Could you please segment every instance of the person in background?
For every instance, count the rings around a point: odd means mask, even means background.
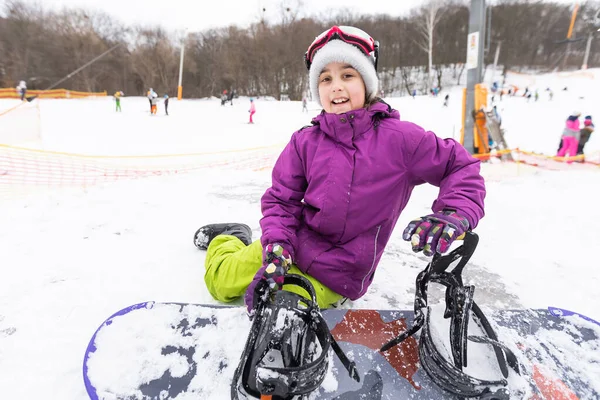
[[[255,114],[256,110],[255,104],[253,98],[250,98],[250,109],[247,111],[250,113],[249,118],[249,123],[251,124],[255,123],[253,121],[253,115]]]
[[[577,152],[578,155],[583,155],[585,146],[594,130],[594,126],[591,115],[587,115],[584,120],[584,126],[580,131],[580,135]],[[584,161],[584,159],[581,160]]]
[[[562,140],[560,148],[557,154],[557,157],[564,157],[568,155],[568,157],[573,157],[577,154],[577,150],[579,141],[580,131],[580,125],[579,118],[581,114],[579,111],[575,111],[568,117],[563,132],[562,136]],[[567,162],[570,164],[574,161],[570,158]]]
[[[444,107],[448,107],[449,101],[449,94],[446,94],[444,98],[444,102],[443,105]]]
[[[497,122],[499,127],[502,125],[502,118],[498,110],[496,105],[494,105],[492,109],[493,115]]]
[[[165,112],[167,116],[169,115],[168,112],[169,97],[166,93],[164,96],[164,102]]]
[[[380,46],[366,32],[354,27],[334,26],[317,37],[305,53],[312,98],[324,109],[312,120],[312,124],[293,133],[272,170],[272,184],[261,198],[261,239],[252,243],[252,232],[248,225],[238,223],[205,225],[196,231],[193,242],[200,249],[207,250],[205,261],[205,283],[212,296],[219,301],[232,301],[243,296],[251,315],[258,298],[263,298],[275,290],[289,290],[305,296],[302,288],[282,287],[287,272],[305,276],[314,287],[319,305],[323,308],[363,297],[373,281],[377,267],[402,211],[406,207],[415,186],[427,183],[440,188],[431,213],[411,221],[402,233],[402,238],[411,243],[412,250],[428,256],[449,251],[451,244],[465,232],[476,227],[484,212],[485,182],[480,173],[480,161],[472,157],[462,145],[452,139],[443,139],[413,123],[400,120],[400,113],[377,96],[379,82],[376,69]]]
[[[307,100],[306,96],[303,96],[302,101],[302,111],[304,112],[308,112],[307,104]]]
[[[27,86],[25,81],[23,80],[21,80],[16,88],[22,102],[25,98],[27,90]]]
[[[153,103],[152,99],[157,97],[156,91],[155,93],[153,89],[154,88],[149,88],[148,92],[147,93],[147,97],[149,101],[150,107],[150,113],[152,114],[153,109],[152,107]]]
[[[157,113],[157,107],[159,100],[158,101],[158,96],[152,96],[150,100],[151,102],[151,115],[156,115]]]
[[[225,89],[222,94],[221,99],[221,106],[224,106],[228,98],[227,94],[227,90]]]
[[[117,91],[113,96],[116,106],[116,112],[121,112],[121,105],[120,100],[121,102],[121,97],[123,96],[123,92],[121,91]]]

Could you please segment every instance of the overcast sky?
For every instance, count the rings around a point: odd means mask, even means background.
[[[91,10],[101,10],[117,18],[125,24],[161,25],[170,30],[184,30],[197,31],[234,24],[245,26],[260,19],[263,7],[265,18],[275,23],[280,20],[281,6],[289,7],[292,12],[297,11],[301,16],[312,15],[321,15],[332,10],[347,10],[362,14],[385,14],[393,16],[403,15],[424,2],[423,0],[24,0],[27,2],[41,4],[45,8],[55,9],[76,7]],[[577,0],[552,0],[556,2],[575,4]],[[470,0],[461,0],[468,4]],[[7,0],[0,0],[1,4]]]
[[[362,14],[386,14],[396,16],[405,13],[422,1],[419,0],[300,0],[302,5],[298,6],[299,0],[38,0],[38,4],[42,4],[44,8],[78,7],[80,8],[102,10],[116,17],[128,25],[137,23],[154,25],[159,24],[171,30],[176,30],[188,28],[192,31],[198,31],[214,27],[226,26],[230,24],[246,25],[259,20],[262,8],[265,8],[265,16],[272,21],[278,21],[281,4],[288,6],[292,11],[296,10],[305,15],[319,14],[332,9],[346,9],[355,11]],[[36,0],[25,0],[32,3]]]

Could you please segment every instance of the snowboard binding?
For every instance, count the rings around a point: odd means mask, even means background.
[[[354,380],[361,381],[354,362],[348,359],[332,336],[319,310],[314,289],[310,282],[302,276],[290,274],[285,277],[284,285],[295,285],[304,289],[311,296],[309,300],[297,294],[283,290],[279,290],[266,296],[262,295],[267,290],[265,281],[258,284],[254,295],[258,300],[251,329],[231,386],[231,398],[237,400],[241,394],[246,398],[288,400],[294,398],[303,398],[320,387],[327,373],[331,347]]]
[[[516,372],[520,373],[519,363],[511,350],[499,342],[496,334],[482,311],[473,299],[475,286],[464,286],[462,278],[462,271],[477,247],[479,238],[474,232],[467,232],[462,245],[447,255],[435,254],[432,260],[422,272],[417,275],[414,306],[414,322],[413,326],[381,347],[380,351],[384,352],[405,340],[421,330],[419,342],[419,360],[425,371],[438,386],[458,396],[466,398],[478,397],[483,400],[508,400],[510,395],[507,389],[508,365]],[[436,341],[432,337],[430,325],[431,308],[428,304],[427,292],[429,283],[437,283],[446,286],[444,319],[450,318],[450,350],[453,358],[452,362],[448,361],[436,345]],[[467,343],[469,341],[489,344],[493,347],[503,378],[495,380],[485,380],[473,377],[463,372],[463,367],[467,367]],[[487,336],[468,336],[468,325],[471,318]],[[451,271],[447,271],[456,260],[460,260]]]

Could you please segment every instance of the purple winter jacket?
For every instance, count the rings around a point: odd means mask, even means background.
[[[432,208],[434,212],[450,207],[468,219],[471,228],[475,228],[484,214],[485,185],[480,173],[480,161],[474,158],[458,143],[451,139],[442,139],[410,122],[400,121],[400,114],[382,101],[366,109],[361,109],[342,114],[322,113],[313,119],[313,126],[296,131],[275,164],[272,175],[272,185],[262,197],[261,241],[263,248],[270,243],[280,243],[288,250],[299,269],[312,276],[337,293],[354,300],[364,295],[372,281],[377,266],[394,227],[415,186],[426,182],[441,188]]]

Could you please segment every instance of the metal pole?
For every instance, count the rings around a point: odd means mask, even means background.
[[[486,54],[490,51],[491,47],[491,29],[492,11],[493,7],[489,7],[487,10],[487,19],[486,30],[487,32],[486,37],[485,54]]]
[[[183,67],[184,55],[185,43],[185,39],[184,39],[181,44],[180,58],[179,75],[178,86],[177,99],[180,100],[182,99],[182,79]]]
[[[570,40],[572,35],[573,30],[577,15],[579,7],[579,3],[576,3],[573,10],[569,27],[567,34],[567,42],[565,51],[564,56],[562,62],[562,70],[566,70],[565,69],[567,63],[567,59],[570,52],[571,42]]]
[[[495,76],[495,74],[499,58],[500,48],[501,50],[501,45],[502,41],[499,41],[497,46],[496,49],[494,60],[493,68],[492,73],[491,85],[493,85]]]
[[[467,49],[467,74],[466,107],[464,118],[464,136],[463,145],[471,154],[475,153],[474,142],[474,129],[475,123],[473,113],[475,106],[475,85],[482,82],[482,70],[484,62],[483,58],[484,54],[485,12],[486,7],[485,0],[471,0],[469,22],[469,31]]]
[[[582,67],[583,70],[587,69],[588,64],[588,60],[591,47],[591,45],[593,37],[593,32],[589,34],[587,41],[585,53],[583,62]]]

